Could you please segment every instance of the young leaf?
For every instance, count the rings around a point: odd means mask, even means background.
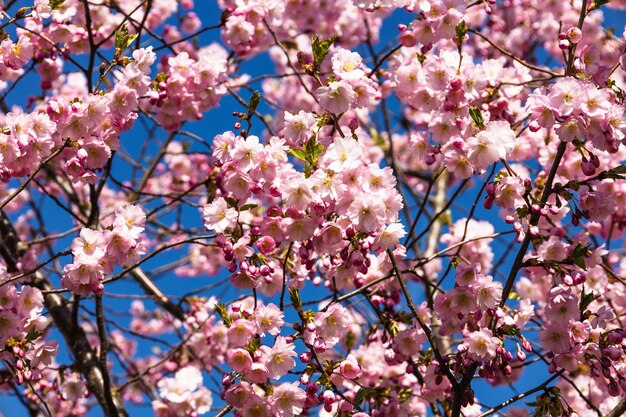
[[[247,116],[248,120],[250,120],[255,111],[258,106],[259,105],[261,96],[258,91],[254,91],[254,92],[250,99],[248,106],[248,112]]]
[[[257,204],[244,204],[239,210],[240,212],[249,210],[257,207],[259,205]]]
[[[302,308],[302,302],[300,296],[299,290],[294,288],[289,290],[290,300],[293,306],[296,310],[296,311],[300,312]]]
[[[485,128],[484,120],[481,112],[479,108],[474,107],[470,107],[469,112],[470,115],[474,122],[478,127],[481,130]]]
[[[63,4],[65,0],[50,0],[49,3],[49,5],[52,10],[56,10]]]
[[[126,25],[123,25],[120,29],[115,35],[115,44],[116,50],[120,50],[120,53],[127,48],[134,42],[137,37],[137,34],[132,34],[132,35],[128,33],[128,29]]]
[[[456,38],[458,45],[461,45],[466,34],[469,28],[466,24],[464,20],[461,20],[457,25],[455,29],[456,34]]]
[[[224,200],[233,208],[237,209],[238,207],[238,201],[231,197],[224,197]]]
[[[317,36],[313,36],[312,41],[312,49],[314,60],[314,67],[319,70],[321,64],[327,55],[330,48],[337,38],[338,37],[332,37],[325,40],[320,40]]]
[[[290,149],[288,152],[295,157],[301,160],[306,162],[307,158],[307,154],[304,150],[300,149]]]
[[[229,327],[232,323],[232,319],[228,313],[226,308],[224,304],[220,302],[216,305],[215,306],[215,311],[220,317],[226,326]]]
[[[591,303],[592,302],[597,298],[597,296],[593,291],[587,294],[583,293],[583,294],[580,301],[580,312],[584,312]]]

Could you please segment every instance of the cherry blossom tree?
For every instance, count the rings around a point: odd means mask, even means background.
[[[86,416],[347,417],[619,416],[626,412],[626,266],[624,230],[626,226],[626,34],[612,23],[626,23],[625,0],[218,0],[216,5],[172,0],[6,0],[0,2],[0,358],[0,406],[7,416],[58,417]]]

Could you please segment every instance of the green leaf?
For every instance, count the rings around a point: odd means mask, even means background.
[[[253,94],[250,99],[248,106],[248,120],[250,120],[260,102],[261,95],[258,91],[254,91]]]
[[[613,0],[595,0],[593,8],[596,9],[611,2]]]
[[[354,398],[354,403],[357,405],[361,404],[365,399],[371,395],[371,393],[372,389],[370,388],[363,387],[358,390]]]
[[[302,308],[302,302],[300,296],[299,290],[294,288],[289,290],[290,300],[296,311],[300,312]]]
[[[137,37],[137,34],[132,34],[132,35],[128,33],[128,29],[126,25],[123,25],[120,29],[115,35],[115,47],[121,52],[127,48],[134,42]]]
[[[258,204],[244,204],[239,210],[240,212],[245,211],[258,207]]]
[[[612,172],[616,174],[626,174],[626,165],[621,165],[615,168],[611,169]]]
[[[455,29],[456,37],[459,46],[460,45],[461,45],[466,34],[469,28],[466,24],[464,20],[461,20],[457,25]]]
[[[593,291],[589,293],[586,293],[588,294],[583,293],[580,303],[580,310],[581,312],[585,311],[590,304],[597,298],[597,296]]]
[[[295,157],[303,161],[306,161],[307,155],[305,151],[301,149],[290,149],[288,152]]]
[[[56,10],[63,4],[65,0],[50,0],[49,2],[49,6],[50,6],[52,10]]]
[[[476,107],[470,107],[469,109],[469,113],[471,117],[475,123],[478,127],[481,130],[485,128],[484,120],[481,111]]]
[[[316,69],[319,69],[323,61],[327,55],[330,48],[337,38],[338,37],[332,37],[325,40],[320,40],[315,34],[312,39],[312,49],[314,60],[314,65]]]
[[[305,149],[307,156],[307,161],[312,165],[316,165],[318,156],[323,152],[324,148],[317,140],[314,135],[311,139],[309,139],[305,145]]]
[[[579,242],[574,249],[570,257],[574,263],[582,269],[586,270],[585,258],[587,257],[591,244],[584,245]]]
[[[215,306],[215,310],[216,312],[220,317],[226,326],[229,327],[232,323],[232,319],[228,313],[226,308],[224,304],[220,302],[216,305]]]
[[[224,199],[229,205],[230,206],[236,209],[238,208],[238,201],[231,197],[224,197]]]
[[[31,342],[40,337],[44,334],[44,332],[39,330],[37,330],[33,327],[34,328],[31,328],[25,337],[26,341]]]
[[[245,348],[249,353],[253,355],[257,349],[261,346],[261,343],[259,339],[257,338],[253,338],[248,344]]]

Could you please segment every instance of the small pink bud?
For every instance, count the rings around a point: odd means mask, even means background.
[[[581,30],[577,27],[573,27],[569,29],[567,33],[567,37],[572,44],[577,44],[582,38],[582,34]]]
[[[325,404],[333,404],[335,401],[335,395],[332,391],[328,390],[327,390],[323,393],[322,397]]]

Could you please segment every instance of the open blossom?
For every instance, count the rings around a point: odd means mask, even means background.
[[[357,197],[348,210],[348,214],[353,223],[355,224],[358,230],[369,232],[373,231],[381,226],[385,221],[385,207],[378,197],[370,194],[362,194]]]
[[[185,415],[194,414],[202,414],[206,413],[210,410],[212,403],[212,396],[210,391],[203,386],[203,378],[202,373],[196,366],[187,366],[178,370],[173,378],[162,378],[157,384],[160,396],[165,403],[181,410],[185,410]]]
[[[292,417],[302,414],[307,396],[304,390],[300,389],[298,386],[298,381],[293,383],[284,383],[275,388],[273,393],[270,398],[273,412],[279,417]]]
[[[341,79],[348,80],[358,80],[364,77],[365,73],[360,67],[362,60],[361,56],[358,53],[347,50],[343,48],[339,48],[337,52],[331,57],[333,72],[341,77]]]
[[[562,325],[557,325],[553,326],[549,326],[543,329],[539,334],[539,340],[543,348],[551,352],[560,353],[568,352],[570,349],[570,339],[567,327],[563,327]]]
[[[227,332],[227,336],[229,341],[233,346],[240,347],[244,346],[250,341],[253,336],[255,332],[255,327],[252,321],[244,319],[238,319],[233,322],[229,328]]]
[[[276,340],[275,344],[267,354],[265,364],[269,372],[269,376],[275,379],[277,379],[284,375],[295,366],[295,361],[292,357],[296,356],[295,347],[293,343],[288,343],[284,337],[279,336]]]
[[[102,232],[86,228],[83,228],[80,233],[79,237],[73,240],[72,245],[72,252],[74,256],[78,256],[82,255],[87,256],[92,256],[97,259],[104,257],[106,249],[105,240]]]
[[[356,168],[361,164],[361,160],[363,153],[362,147],[357,144],[353,138],[349,137],[345,138],[336,138],[328,147],[322,158],[322,162],[326,168],[336,172],[340,172],[346,170]]]
[[[482,310],[492,309],[496,307],[500,301],[503,287],[501,283],[493,280],[491,276],[479,275],[476,277],[476,281],[473,286],[476,294],[476,299],[479,306]]]
[[[253,361],[248,351],[244,349],[239,348],[237,349],[232,349],[227,352],[226,360],[229,366],[235,371],[241,373],[246,373],[252,367]]]
[[[295,146],[300,145],[310,139],[313,133],[311,129],[315,124],[315,117],[313,114],[300,110],[297,114],[292,114],[286,111],[284,116],[285,122],[284,134],[286,139],[290,140]]]
[[[164,378],[159,381],[158,385],[160,396],[170,402],[177,403],[183,402],[187,399],[187,395],[201,386],[203,378],[199,369],[192,366],[188,366],[177,371],[174,378]]]
[[[384,228],[375,238],[372,246],[372,250],[377,251],[383,251],[388,249],[392,249],[398,244],[400,239],[406,235],[406,231],[404,230],[404,226],[400,223],[392,223]]]
[[[8,67],[15,70],[22,68],[33,56],[34,47],[29,37],[21,35],[16,43],[9,39],[4,39],[0,45],[3,51],[4,64]]]
[[[238,212],[228,204],[224,198],[220,197],[215,199],[212,203],[205,205],[203,209],[204,222],[205,226],[208,230],[212,230],[218,233],[222,233],[229,228],[234,227],[238,218]]]
[[[60,391],[64,399],[74,403],[83,398],[87,396],[87,388],[86,383],[76,375],[72,375],[66,378],[60,388]]]
[[[492,331],[488,329],[481,329],[481,330],[468,333],[464,338],[464,343],[470,356],[477,360],[483,360],[488,361],[496,357],[496,349],[501,343],[500,338],[494,337]]]
[[[340,373],[344,378],[352,380],[358,378],[362,372],[360,367],[355,356],[350,353],[345,360],[340,364]]]
[[[349,110],[356,97],[355,93],[350,85],[343,81],[333,81],[328,84],[328,86],[319,87],[316,92],[318,98],[322,107],[330,113],[339,114],[343,113]]]
[[[349,316],[347,310],[339,304],[333,303],[325,312],[321,312],[317,314],[314,321],[316,328],[316,333],[325,339],[336,338],[340,337],[349,323]]]
[[[495,121],[487,124],[486,129],[480,132],[468,140],[468,158],[476,170],[482,170],[500,159],[506,158],[508,150],[511,149],[515,140],[515,133],[507,122],[499,121]]]
[[[113,226],[118,229],[126,230],[131,238],[137,240],[145,228],[146,217],[144,211],[139,206],[130,204],[125,204],[117,209],[115,213],[116,217]]]
[[[283,316],[284,318],[284,313],[274,304],[269,304],[267,305],[262,305],[256,308],[254,314],[256,323],[260,331],[261,336],[265,334],[265,332],[275,336],[279,334],[280,330],[284,323]]]

